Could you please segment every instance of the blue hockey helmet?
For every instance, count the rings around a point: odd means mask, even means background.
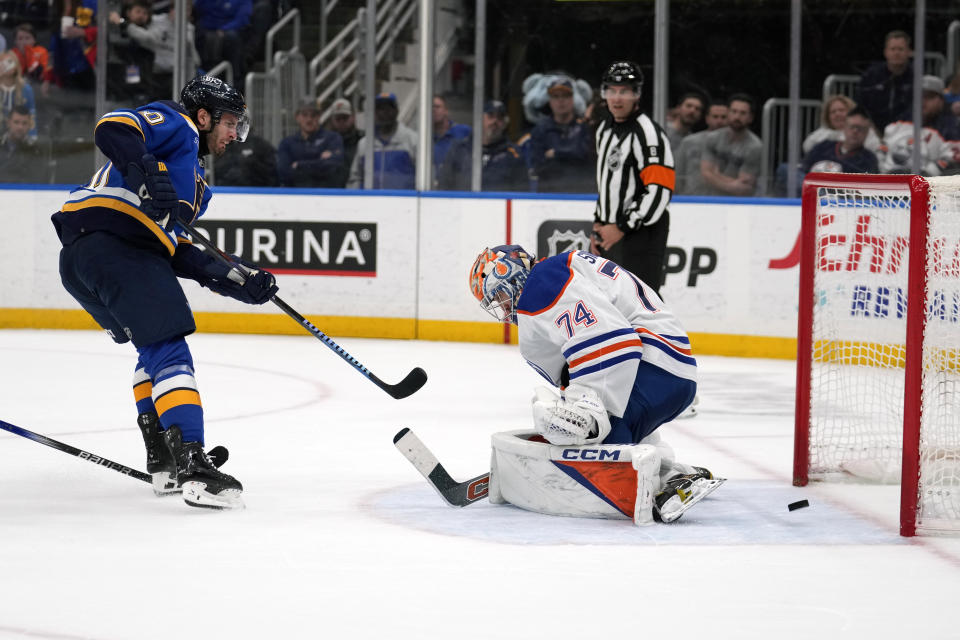
[[[519,298],[535,259],[519,245],[502,245],[491,248],[484,249],[476,259],[470,271],[470,285],[471,291],[481,304],[482,308],[502,322],[517,323],[516,307]]]

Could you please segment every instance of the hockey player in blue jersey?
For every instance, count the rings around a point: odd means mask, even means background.
[[[200,157],[210,152],[219,157],[231,142],[245,138],[250,122],[241,93],[220,79],[203,76],[190,80],[181,91],[180,102],[158,101],[133,109],[117,109],[102,116],[95,127],[95,143],[109,161],[96,172],[89,183],[74,190],[52,220],[61,241],[60,272],[64,287],[117,343],[133,342],[139,356],[133,381],[138,420],[147,451],[147,464],[156,494],[181,492],[188,505],[220,509],[242,507],[242,483],[217,469],[204,452],[204,420],[191,354],[185,339],[197,326],[177,278],[189,278],[216,292],[250,304],[265,304],[278,289],[271,273],[255,267],[243,283],[228,279],[229,268],[195,245],[177,224],[180,219],[190,223],[202,216],[211,198]]]
[[[503,245],[482,251],[470,271],[470,288],[482,307],[499,320],[517,325],[520,354],[553,388],[539,387],[533,400],[534,429],[553,445],[648,444],[657,447],[661,463],[655,516],[670,522],[720,484],[707,469],[676,462],[671,447],[661,441],[656,429],[677,417],[692,402],[696,392],[697,365],[684,329],[653,288],[616,263],[584,251],[565,252],[538,262],[519,245]]]

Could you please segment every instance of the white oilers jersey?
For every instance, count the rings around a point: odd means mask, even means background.
[[[569,382],[586,386],[598,392],[608,412],[622,418],[633,387],[639,362],[643,360],[681,378],[696,382],[696,362],[691,353],[689,340],[683,328],[656,293],[638,278],[615,263],[586,252],[564,252],[536,264],[532,269],[517,304],[520,352],[528,363],[555,386],[559,387],[564,367],[569,365]]]

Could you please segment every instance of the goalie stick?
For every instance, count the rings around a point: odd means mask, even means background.
[[[427,382],[427,374],[422,368],[417,367],[410,371],[399,383],[389,384],[382,381],[351,355],[276,295],[270,300],[289,316],[377,386],[396,399],[408,397],[420,389]],[[215,257],[232,268],[230,279],[243,285],[249,272],[246,267],[233,261],[212,242],[186,222],[178,221],[179,225],[197,242],[210,252]]]
[[[100,456],[4,421],[0,419],[0,428],[9,432],[69,454],[97,465],[102,466],[152,485],[152,479],[150,474],[134,469]],[[217,468],[221,467],[227,460],[229,456],[228,450],[224,447],[217,445],[206,454]]]
[[[430,484],[449,505],[455,507],[464,507],[488,496],[489,472],[482,474],[464,482],[458,482],[452,478],[432,453],[409,428],[403,428],[394,437],[393,442],[397,448],[427,480]]]

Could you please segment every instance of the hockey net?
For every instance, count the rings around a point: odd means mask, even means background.
[[[813,174],[804,182],[801,251],[794,484],[805,485],[809,479],[852,479],[882,482],[901,482],[901,534],[960,532],[960,177],[924,179],[918,176]]]

